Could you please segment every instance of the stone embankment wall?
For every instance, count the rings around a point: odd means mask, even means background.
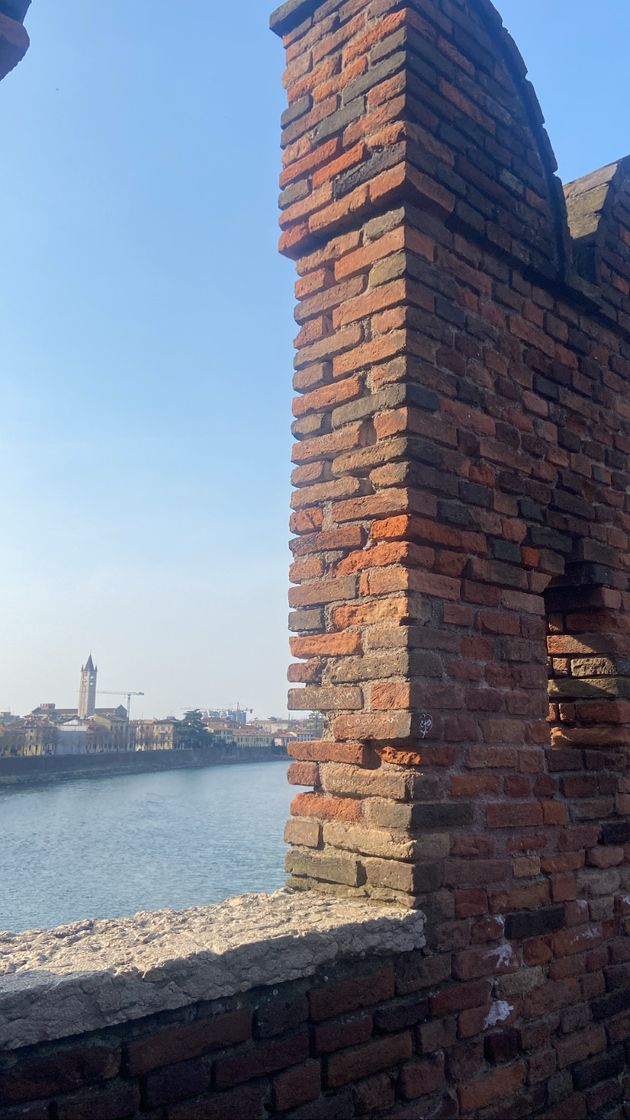
[[[298,283],[293,526],[293,705],[328,713],[324,739],[295,745],[290,780],[312,791],[297,795],[287,830],[292,893],[282,898],[276,918],[244,907],[256,959],[236,954],[215,910],[182,916],[179,935],[158,952],[164,915],[0,940],[0,1120],[255,1118],[434,1118],[612,1120],[628,1116],[630,1087],[625,1068],[630,1036],[630,775],[626,764],[630,724],[629,526],[630,212],[626,161],[562,189],[526,68],[488,0],[289,0],[271,21],[286,43],[288,108],[283,118],[282,249],[296,260]]]
[[[224,743],[198,750],[146,751],[115,752],[85,755],[10,757],[0,757],[0,787],[5,787],[52,783],[65,780],[161,771],[175,769],[195,769],[215,765],[243,764],[255,762],[280,761],[288,757],[284,748],[263,747],[242,748],[235,744]]]

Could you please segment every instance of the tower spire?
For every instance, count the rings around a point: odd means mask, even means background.
[[[96,696],[97,669],[93,661],[91,652],[84,666],[82,666],[81,673],[78,709],[78,717],[85,720],[95,713]]]

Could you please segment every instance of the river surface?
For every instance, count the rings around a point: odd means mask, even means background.
[[[217,902],[249,891],[273,891],[283,884],[283,830],[293,792],[286,779],[286,761],[209,767],[202,769],[74,780],[43,787],[0,791],[0,930],[17,931],[32,928],[52,927],[87,917],[115,917],[163,907],[180,908]]]

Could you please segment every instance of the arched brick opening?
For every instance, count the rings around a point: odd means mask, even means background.
[[[572,747],[603,751],[629,746],[630,739],[630,619],[622,607],[622,592],[614,585],[614,573],[603,564],[582,562],[567,566],[567,576],[552,583],[545,595],[548,633],[550,720],[552,746],[559,748]]]

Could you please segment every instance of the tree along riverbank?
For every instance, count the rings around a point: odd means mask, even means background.
[[[240,747],[235,744],[223,743],[198,749],[181,749],[175,750],[119,752],[79,755],[58,755],[18,757],[0,757],[0,788],[46,783],[78,778],[82,779],[99,776],[150,772],[177,769],[194,769],[217,765],[253,763],[289,759],[284,747]]]

